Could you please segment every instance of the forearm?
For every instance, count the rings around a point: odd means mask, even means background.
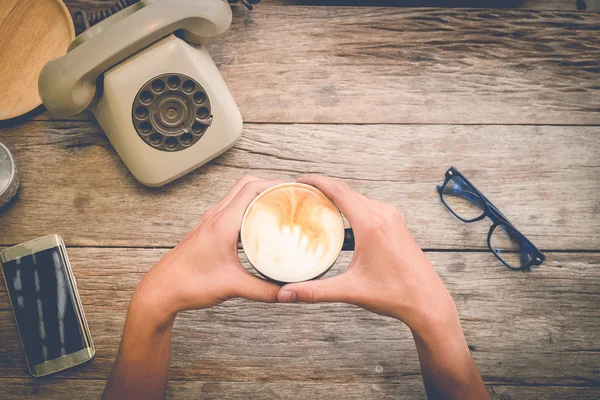
[[[428,399],[481,399],[490,398],[476,366],[472,358],[464,337],[457,312],[453,302],[449,304],[439,308],[433,316],[424,317],[421,323],[411,328],[417,349]]]
[[[170,359],[171,337],[175,313],[165,314],[154,302],[153,293],[144,289],[143,281],[135,291],[131,301],[119,350],[102,399],[163,399],[166,392]]]

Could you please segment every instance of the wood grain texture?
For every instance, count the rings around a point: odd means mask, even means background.
[[[88,112],[67,121],[55,121],[40,109],[23,119],[0,124],[0,140],[12,149],[24,175],[18,198],[0,214],[0,245],[10,245],[49,233],[60,233],[69,245],[108,247],[68,249],[97,351],[94,361],[47,379],[29,378],[4,283],[0,284],[0,398],[99,398],[116,354],[130,296],[141,276],[244,174],[291,179],[311,172],[340,177],[359,191],[400,208],[420,245],[432,249],[484,249],[488,223],[461,224],[443,208],[434,189],[450,164],[460,169],[541,249],[600,250],[599,126],[545,126],[551,124],[600,125],[600,14],[575,11],[584,2],[588,11],[600,10],[597,0],[526,0],[519,3],[523,10],[489,10],[295,6],[311,0],[265,0],[252,12],[235,5],[233,26],[209,49],[241,109],[245,122],[282,122],[278,125],[247,124],[241,141],[229,152],[201,169],[161,189],[146,189],[134,181]],[[246,399],[250,398],[337,399],[425,399],[416,351],[408,329],[400,323],[347,305],[268,305],[235,300],[208,310],[183,313],[176,319],[168,398]],[[549,253],[547,263],[529,274],[508,272],[489,252],[427,252],[457,302],[467,340],[493,399],[594,399],[600,397],[599,351],[600,347],[600,253]],[[66,0],[70,9],[99,10],[114,0]],[[344,253],[330,275],[343,271],[353,254]],[[294,125],[299,122],[345,124],[339,125]],[[31,116],[41,121],[19,125]],[[529,124],[523,127],[488,124]]]
[[[346,123],[436,123],[483,124],[600,124],[600,88],[598,84],[600,69],[600,14],[556,11],[348,7],[264,6],[250,12],[239,10],[235,13],[232,27],[208,48],[240,107],[245,122]],[[87,113],[79,118],[92,119],[91,114]],[[49,119],[48,112],[38,118]]]
[[[519,6],[521,8],[540,10],[559,10],[576,11],[574,10],[583,11],[600,11],[600,0],[523,0]]]
[[[408,378],[420,377],[418,358],[409,330],[398,321],[378,316],[352,306],[337,304],[302,305],[264,304],[235,300],[207,310],[180,313],[175,323],[170,378],[176,380],[200,380],[242,382],[300,382],[354,384],[402,384]],[[600,299],[600,254],[572,254],[550,253],[545,265],[530,273],[515,273],[502,267],[490,253],[429,252],[428,256],[457,302],[466,337],[482,375],[488,384],[517,385],[563,385],[600,386],[598,360],[600,317],[597,312]],[[69,252],[81,298],[96,347],[96,358],[91,362],[56,375],[56,379],[106,379],[117,351],[130,295],[146,270],[164,254],[167,250],[71,248]],[[0,287],[0,377],[26,378],[28,374],[4,286]],[[352,255],[345,252],[330,275],[345,269]]]
[[[277,5],[302,5],[325,6],[372,6],[395,7],[433,7],[456,8],[507,9],[555,10],[576,11],[582,12],[591,11],[598,11],[600,8],[600,4],[599,0],[263,0],[260,4]]]
[[[518,8],[534,10],[594,11],[600,11],[600,0],[482,0],[362,0],[363,5],[383,5],[393,7],[429,7],[433,6],[444,7],[464,7],[467,3],[470,7],[487,8]],[[261,0],[257,8],[310,4],[315,5],[331,6],[336,3],[350,5],[362,2],[356,0]],[[90,12],[100,11],[115,4],[115,0],[64,0],[71,12],[83,9]],[[247,12],[241,4],[237,3],[232,6],[234,13],[243,13]]]
[[[67,9],[61,0],[2,0],[0,7],[0,53],[2,57],[0,64],[0,120],[10,119],[30,111],[42,103],[38,93],[38,76],[43,66],[52,59],[66,53],[68,46],[75,36],[73,25]]]
[[[22,185],[16,199],[0,215],[0,245],[16,244],[45,234],[59,233],[70,246],[174,246],[205,212],[217,203],[236,180],[249,173],[266,178],[294,179],[305,174],[318,173],[341,178],[357,190],[375,199],[392,204],[404,213],[409,226],[421,247],[440,249],[485,249],[489,221],[465,225],[451,215],[441,203],[435,186],[442,183],[445,171],[452,165],[458,168],[541,249],[600,250],[600,220],[596,217],[600,211],[600,127],[469,126],[317,125],[246,125],[241,141],[224,155],[193,173],[161,189],[149,189],[138,184],[124,166],[96,124],[81,122],[64,123],[44,121],[2,131],[2,141],[10,148],[21,168]]]
[[[417,377],[407,377],[402,384],[360,384],[302,383],[280,382],[274,383],[264,382],[236,382],[196,381],[192,382],[170,381],[167,392],[167,399],[214,399],[245,400],[250,397],[259,399],[330,400],[348,399],[353,400],[376,399],[405,400],[426,399],[421,380]],[[52,380],[36,380],[32,378],[0,378],[0,391],[8,398],[15,400],[35,398],[54,399],[62,400],[77,393],[77,398],[88,399],[96,399],[100,398],[106,384],[105,380],[72,380],[68,379]],[[570,387],[552,387],[542,386],[530,387],[508,386],[487,386],[493,400],[521,399],[536,400],[570,400],[576,398],[580,400],[596,400],[600,394],[600,388]]]

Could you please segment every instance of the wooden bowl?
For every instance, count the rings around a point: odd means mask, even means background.
[[[69,45],[75,36],[74,26],[67,8],[61,0],[0,0],[2,4],[0,8],[0,120],[14,118],[32,110],[42,103],[38,93],[38,77],[41,70],[47,62],[66,53]]]

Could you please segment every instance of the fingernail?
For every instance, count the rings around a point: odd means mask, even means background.
[[[285,291],[281,293],[279,297],[279,301],[283,303],[287,303],[296,302],[297,300],[297,296],[295,292],[291,291]]]

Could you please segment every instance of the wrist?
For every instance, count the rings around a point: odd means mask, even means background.
[[[455,331],[456,326],[460,330],[460,322],[456,306],[450,294],[445,290],[439,294],[439,295],[422,302],[411,311],[411,316],[404,321],[414,334],[418,336],[428,336],[440,331]]]
[[[455,303],[451,299],[449,294],[450,300],[436,305],[415,315],[415,318],[408,325],[416,342],[432,350],[436,349],[440,350],[444,347],[460,353],[467,351],[467,347]]]
[[[174,302],[169,295],[164,284],[161,284],[159,279],[153,275],[151,269],[144,277],[137,286],[132,296],[130,303],[130,311],[142,314],[147,321],[153,324],[157,328],[161,328],[167,326],[173,322],[177,314],[178,310]]]

